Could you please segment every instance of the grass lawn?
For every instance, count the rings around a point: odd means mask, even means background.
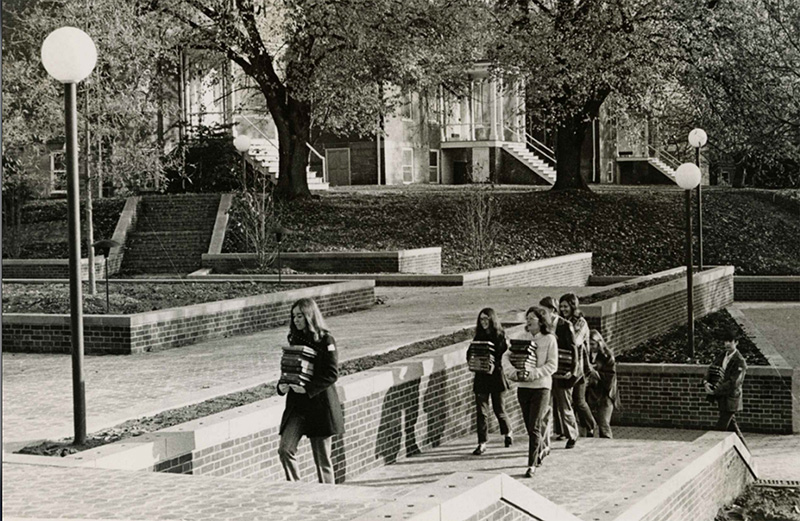
[[[490,189],[484,186],[483,191],[494,191],[496,229],[492,266],[499,266],[585,251],[593,251],[593,272],[598,275],[645,275],[684,264],[685,219],[683,192],[645,188],[588,192]],[[447,190],[396,189],[332,191],[319,199],[294,203],[284,209],[284,225],[296,231],[283,240],[285,251],[385,250],[442,246],[443,272],[452,273],[477,269],[463,226],[466,200],[482,187],[471,187]],[[800,275],[800,214],[752,191],[714,188],[703,192],[704,264],[733,264],[741,275]],[[223,252],[245,252],[247,247],[234,241],[228,234]]]
[[[280,285],[273,283],[249,282],[187,282],[153,283],[143,279],[141,283],[110,283],[109,288],[110,314],[131,314],[202,303],[231,299],[306,287],[311,284],[293,283]],[[2,290],[2,313],[39,313],[68,314],[70,305],[68,284],[38,284],[4,283]],[[84,283],[83,290],[84,304],[83,309],[85,314],[105,314],[106,310],[105,284],[98,282],[96,295],[92,296],[88,291],[88,284]]]

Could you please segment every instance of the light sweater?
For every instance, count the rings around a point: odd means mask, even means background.
[[[556,337],[552,334],[543,334],[539,333],[532,337],[536,347],[536,351],[537,361],[536,368],[530,372],[525,380],[519,380],[516,368],[511,364],[510,357],[510,350],[507,350],[502,357],[501,362],[504,373],[509,380],[516,382],[519,387],[528,388],[537,388],[552,389],[552,375],[556,372],[558,364],[558,353]],[[530,338],[529,332],[526,336]]]

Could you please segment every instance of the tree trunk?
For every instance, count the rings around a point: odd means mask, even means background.
[[[581,173],[581,155],[583,141],[589,122],[579,115],[564,119],[557,130],[556,142],[557,174],[556,181],[552,189],[557,190],[575,189],[590,190],[588,185]]]
[[[746,168],[746,164],[744,160],[736,161],[735,168],[733,176],[732,185],[735,188],[742,188],[745,186]]]
[[[308,165],[308,156],[307,143],[310,138],[310,110],[304,105],[297,103],[290,99],[288,104],[285,125],[276,125],[279,143],[279,172],[277,192],[280,197],[288,200],[311,197],[308,186],[306,169]]]

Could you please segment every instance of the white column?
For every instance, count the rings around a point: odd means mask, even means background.
[[[474,84],[474,80],[470,80],[469,93],[469,129],[468,133],[470,141],[475,141],[476,137],[475,130],[475,106],[474,97],[475,93]]]
[[[497,124],[497,88],[495,80],[492,79],[489,83],[489,99],[490,121],[490,125],[489,140],[493,141],[498,139]]]
[[[504,86],[501,79],[498,83],[500,90],[500,94],[498,97],[498,131],[500,141],[505,141],[505,128],[504,107],[507,95],[505,91]]]

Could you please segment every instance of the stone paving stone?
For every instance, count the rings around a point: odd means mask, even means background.
[[[200,401],[278,379],[280,348],[286,341],[286,326],[249,335],[226,338],[159,352],[127,356],[87,356],[84,360],[88,433],[112,426],[127,420]],[[486,306],[493,306],[504,320],[524,320],[524,310],[545,295],[558,295],[570,289],[581,295],[603,290],[597,287],[575,288],[456,288],[377,288],[376,292],[385,303],[364,311],[329,318],[328,322],[340,350],[340,360],[347,360],[451,332],[474,323],[479,310]],[[2,358],[3,380],[3,441],[5,450],[12,450],[25,443],[14,443],[42,439],[55,439],[73,436],[71,361],[70,355],[4,353]]]
[[[58,467],[3,463],[2,518],[56,518],[156,520],[177,519],[209,520],[230,519],[301,521],[323,521],[353,518],[392,500],[398,495],[398,487],[382,488],[348,487],[303,483],[267,482],[259,480],[234,479],[93,469],[67,469]]]
[[[500,435],[490,435],[489,450],[482,456],[470,455],[476,444],[475,435],[470,435],[429,450],[423,454],[407,458],[393,465],[378,468],[351,480],[348,485],[377,487],[404,485],[409,491],[426,483],[431,483],[454,472],[476,472],[505,473],[578,516],[589,511],[597,504],[630,489],[630,497],[643,494],[635,488],[642,484],[647,490],[666,480],[667,475],[681,467],[683,459],[688,458],[694,442],[706,431],[674,430],[648,428],[614,427],[615,440],[581,438],[574,449],[566,450],[564,441],[552,441],[552,452],[532,479],[523,478],[527,456],[527,434],[517,434],[513,447],[504,449]]]

